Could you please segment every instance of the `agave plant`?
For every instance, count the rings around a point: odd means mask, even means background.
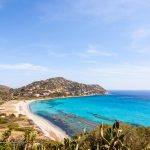
[[[25,130],[24,139],[25,146],[23,147],[25,147],[24,150],[28,150],[32,149],[32,147],[36,146],[32,144],[34,143],[36,136],[36,134],[35,134],[33,129],[31,128]]]
[[[9,138],[11,135],[12,129],[10,127],[9,129],[5,131],[2,135],[2,142],[8,142]]]
[[[71,140],[67,138],[68,139],[64,139],[64,144],[63,149],[66,150],[78,150],[79,149],[79,145],[77,140]]]
[[[0,150],[11,150],[11,145],[9,143],[9,139],[11,135],[12,130],[10,127],[9,129],[5,131],[2,135],[2,137],[0,141],[1,142],[0,145]]]
[[[103,124],[101,124],[99,129],[100,137],[102,141],[102,145],[101,146],[99,145],[98,144],[97,149],[112,150],[129,150],[129,148],[127,147],[128,146],[123,144],[124,136],[126,135],[122,134],[122,130],[119,125],[119,122],[118,122],[114,123],[114,124],[112,128],[108,128],[105,134],[104,135]]]

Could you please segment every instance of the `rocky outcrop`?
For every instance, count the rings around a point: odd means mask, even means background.
[[[62,97],[75,96],[92,95],[102,94],[106,94],[107,92],[105,89],[98,85],[89,85],[67,80],[61,77],[55,77],[57,78],[46,79],[48,80],[37,81],[30,84],[26,86],[16,89],[13,90],[13,97],[15,98],[19,97],[26,98],[38,98],[55,97]]]

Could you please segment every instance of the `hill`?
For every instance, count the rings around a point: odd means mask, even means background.
[[[89,85],[76,82],[65,79],[62,77],[58,77],[54,78],[51,78],[46,80],[38,81],[32,83],[28,85],[17,89],[13,89],[13,95],[14,97],[33,98],[33,97],[38,98],[55,97],[60,97],[75,96],[92,95],[102,94],[106,94],[107,92],[105,89],[98,85]]]
[[[10,87],[2,85],[0,85],[0,91],[9,91]]]
[[[0,102],[7,100],[11,99],[10,98],[10,92],[9,94],[10,88],[9,87],[2,85],[0,85]]]

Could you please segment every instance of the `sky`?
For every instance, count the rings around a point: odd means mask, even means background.
[[[47,79],[53,77],[62,76],[68,79],[89,84],[98,84],[107,89],[150,90],[150,8],[149,0],[67,0],[0,0],[0,84],[6,85],[15,88],[22,86],[34,81]]]

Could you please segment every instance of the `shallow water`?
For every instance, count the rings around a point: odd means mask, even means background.
[[[64,130],[70,135],[80,132],[85,128],[89,130],[95,127],[100,123],[107,123],[111,124],[116,120],[124,122],[138,126],[150,126],[150,92],[148,91],[111,91],[111,95],[102,95],[82,97],[74,98],[70,98],[58,99],[46,101],[37,101],[30,104],[30,108],[32,112],[43,117],[52,122]]]

